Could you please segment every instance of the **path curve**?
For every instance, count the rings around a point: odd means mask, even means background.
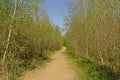
[[[41,67],[39,70],[39,68],[31,72],[25,74],[21,79],[22,80],[75,80],[75,73],[69,61],[66,57],[64,53],[66,50],[66,48],[64,47],[54,55],[52,57],[50,62],[48,63],[46,63],[45,67],[41,69]]]

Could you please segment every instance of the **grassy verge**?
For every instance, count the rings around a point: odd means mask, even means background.
[[[44,65],[45,63],[50,61],[51,60],[51,56],[52,56],[58,51],[56,50],[52,51],[50,51],[45,53],[45,55],[44,53],[40,59],[39,57],[39,61],[35,63],[33,63],[33,65],[34,67],[30,69],[28,69],[28,71],[36,69],[36,68]]]
[[[34,61],[29,64],[30,66],[30,68],[28,69],[23,69],[23,70],[18,76],[17,74],[16,80],[21,80],[18,78],[20,78],[25,74],[31,72],[33,73],[36,69],[41,68],[45,66],[45,63],[49,62],[51,59],[50,60],[51,56],[52,56],[58,51],[56,50],[47,52],[43,55],[42,56],[39,60],[40,61],[35,62],[37,61],[34,62]]]
[[[74,56],[72,53],[69,53],[67,54],[69,59],[71,60],[73,64],[75,69],[76,69],[78,77],[77,80],[116,80],[114,79],[113,79],[107,76],[103,75],[100,74],[100,70],[98,70],[98,65],[97,65],[90,61],[86,59]]]

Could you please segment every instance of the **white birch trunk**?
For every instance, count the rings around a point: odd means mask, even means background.
[[[7,65],[5,63],[7,52],[9,47],[11,36],[12,31],[13,23],[16,13],[17,6],[18,2],[18,0],[15,0],[15,5],[12,18],[12,22],[10,26],[9,32],[7,40],[7,42],[5,50],[2,61],[3,71],[3,75],[5,75],[5,80],[8,80],[8,76]]]

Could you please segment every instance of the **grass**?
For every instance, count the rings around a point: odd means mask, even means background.
[[[72,62],[74,66],[75,70],[76,68],[77,75],[77,77],[78,75],[77,80],[116,80],[114,78],[110,78],[110,77],[99,73],[102,71],[98,70],[98,67],[102,67],[100,66],[99,66],[88,60],[84,58],[77,57],[71,53],[68,53],[68,57]]]
[[[22,80],[20,78],[27,73],[35,73],[37,69],[40,69],[46,65],[44,64],[48,62],[52,59],[50,59],[52,55],[53,56],[57,51],[58,50],[54,50],[54,51],[45,52],[47,53],[43,55],[45,56],[41,58],[40,57],[40,61],[36,63],[31,63],[30,66],[34,65],[33,66],[33,68],[25,70],[19,75],[18,74],[17,79],[14,80]]]

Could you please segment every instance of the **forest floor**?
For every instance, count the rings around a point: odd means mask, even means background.
[[[74,69],[73,68],[73,67],[67,58],[65,53],[66,49],[64,46],[62,49],[57,52],[52,56],[50,61],[45,64],[45,66],[39,67],[32,71],[30,71],[26,73],[22,76],[20,80],[75,80],[76,78],[76,73]]]

